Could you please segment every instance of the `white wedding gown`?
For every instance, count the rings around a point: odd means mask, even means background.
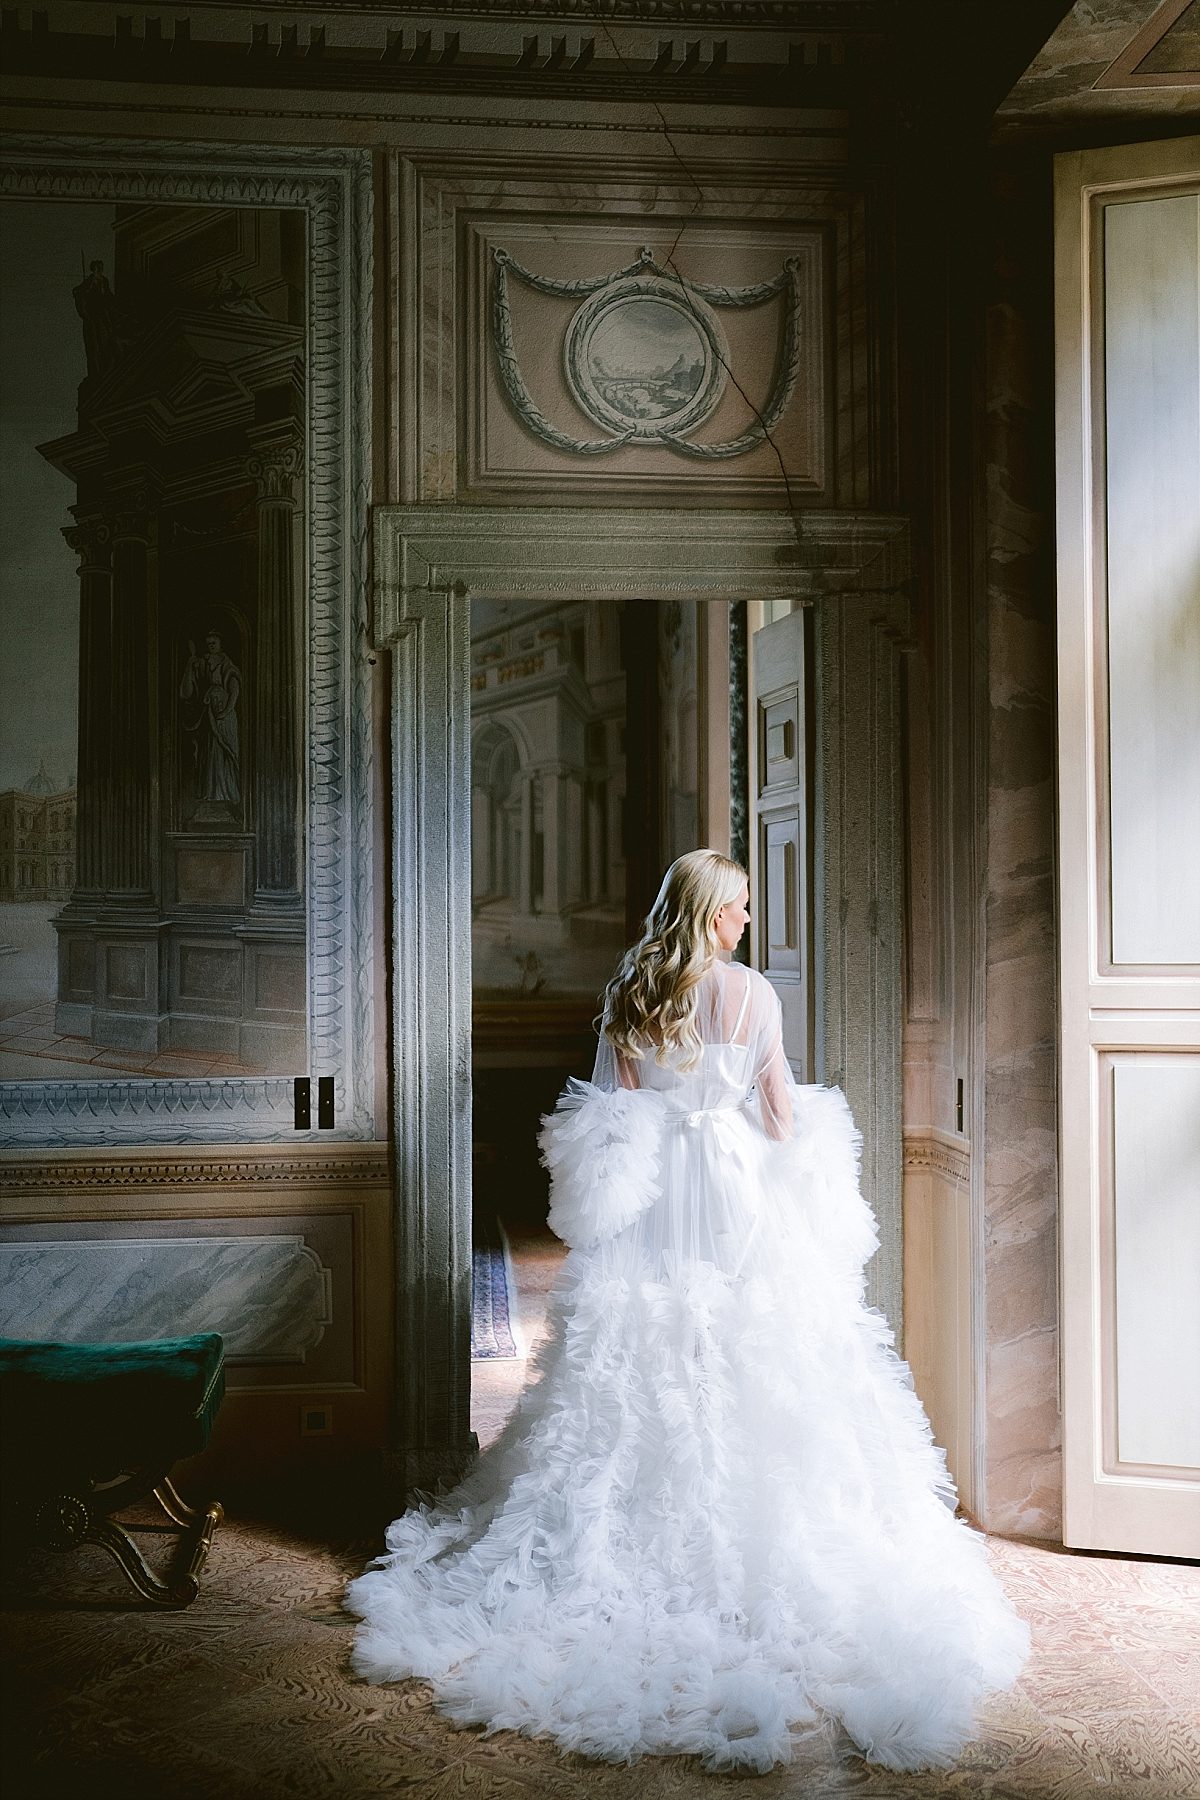
[[[453,1721],[544,1736],[593,1757],[626,1761],[648,1753],[698,1753],[707,1767],[764,1769],[788,1759],[801,1734],[840,1725],[865,1757],[897,1770],[949,1764],[971,1735],[982,1695],[1012,1683],[1027,1653],[1027,1634],[990,1573],[981,1536],[954,1517],[952,1484],[883,1317],[863,1306],[862,1266],[877,1243],[873,1220],[857,1186],[857,1134],[840,1091],[792,1085],[780,1044],[778,1001],[762,976],[720,961],[703,978],[698,1018],[705,1049],[693,1070],[617,1059],[602,1037],[594,1083],[572,1082],[543,1129],[542,1150],[552,1174],[551,1224],[572,1247],[557,1290],[539,1379],[476,1472],[443,1501],[407,1513],[388,1529],[388,1554],[351,1585],[347,1603],[361,1618],[353,1664],[374,1682],[421,1676]]]

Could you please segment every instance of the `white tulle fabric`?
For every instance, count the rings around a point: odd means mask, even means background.
[[[549,1737],[566,1749],[621,1762],[649,1753],[695,1752],[710,1769],[764,1769],[788,1760],[799,1736],[840,1726],[866,1758],[897,1770],[949,1764],[971,1735],[982,1696],[1013,1681],[1027,1652],[1027,1634],[992,1577],[981,1538],[952,1514],[953,1490],[885,1321],[863,1305],[862,1267],[878,1240],[858,1183],[858,1136],[840,1091],[793,1085],[781,1050],[777,1000],[761,976],[720,962],[706,975],[699,1023],[705,1047],[695,1068],[617,1058],[603,1040],[592,1084],[573,1083],[544,1127],[542,1149],[552,1175],[551,1221],[570,1245],[537,1382],[478,1471],[443,1501],[408,1512],[387,1531],[388,1554],[350,1586],[348,1603],[361,1617],[353,1663],[371,1681],[423,1677],[452,1721]]]

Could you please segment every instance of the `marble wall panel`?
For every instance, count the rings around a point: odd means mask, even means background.
[[[301,1237],[280,1235],[224,1237],[205,1236],[168,1239],[138,1238],[11,1242],[0,1244],[0,1320],[6,1337],[74,1342],[119,1342],[220,1331],[229,1361],[262,1363],[301,1362],[318,1343],[332,1317],[331,1275]]]
[[[358,1384],[362,1326],[356,1294],[362,1271],[356,1271],[355,1227],[347,1216],[317,1213],[301,1215],[52,1221],[0,1224],[0,1335],[60,1341],[126,1341],[217,1330],[224,1338],[229,1388],[265,1391]]]
[[[992,275],[987,312],[987,516],[988,770],[986,800],[985,1096],[982,1417],[977,1421],[981,1470],[980,1513],[990,1529],[1052,1539],[1060,1533],[1061,1485],[1058,1338],[1057,1152],[1054,747],[1055,617],[1051,467],[1050,279],[1051,251],[1048,174],[1031,166],[999,175],[993,193]]]

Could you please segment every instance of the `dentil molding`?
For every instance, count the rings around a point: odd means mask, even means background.
[[[967,1185],[970,1178],[970,1144],[965,1140],[954,1138],[935,1130],[925,1133],[905,1134],[903,1162],[905,1170],[929,1171],[946,1180]]]

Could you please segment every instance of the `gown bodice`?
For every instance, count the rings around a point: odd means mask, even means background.
[[[753,1087],[755,1070],[751,1044],[735,1041],[742,1035],[751,991],[748,973],[735,1014],[725,1036],[702,1043],[699,1059],[684,1067],[685,1053],[676,1050],[662,1063],[650,1052],[636,1066],[638,1087],[663,1094],[667,1117],[688,1116],[741,1107],[748,1101]],[[721,982],[730,978],[714,969],[708,979]],[[710,1013],[714,1020],[722,1017],[719,1005]]]
[[[636,1067],[639,1087],[663,1094],[667,1116],[739,1108],[748,1100],[754,1082],[749,1045],[735,1043],[710,1043],[703,1046],[699,1061],[687,1068],[679,1068],[677,1057],[663,1064],[648,1054]]]

